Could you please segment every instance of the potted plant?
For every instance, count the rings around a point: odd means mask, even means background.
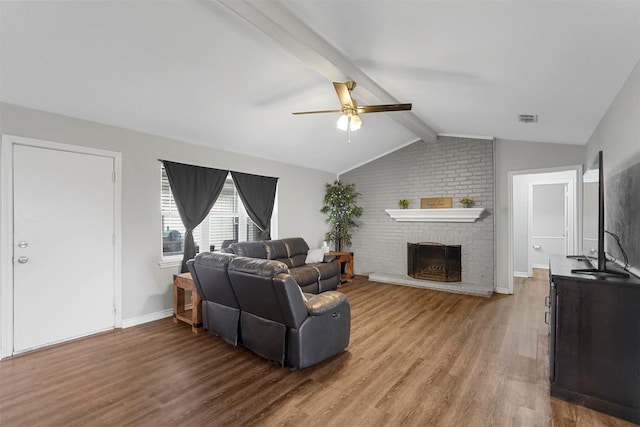
[[[409,206],[409,201],[406,199],[400,199],[398,202],[398,206],[402,209],[407,209]]]
[[[355,184],[343,184],[341,181],[337,180],[332,184],[327,183],[325,187],[325,195],[321,212],[327,215],[326,221],[331,225],[331,230],[325,234],[325,240],[334,242],[336,251],[342,251],[344,246],[351,246],[351,229],[359,227],[354,220],[362,215],[363,209],[356,204],[356,200],[360,195],[355,188]]]
[[[463,198],[462,198],[458,201],[464,206],[462,207],[468,208],[472,206],[474,202],[473,198],[465,197]]]

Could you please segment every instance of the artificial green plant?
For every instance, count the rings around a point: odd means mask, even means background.
[[[325,188],[325,195],[321,212],[327,215],[326,222],[331,224],[331,230],[325,234],[325,240],[334,242],[336,250],[341,251],[344,245],[351,246],[351,230],[358,227],[354,219],[361,216],[363,212],[362,208],[355,203],[360,194],[355,190],[355,184],[344,184],[337,179],[333,184],[326,183]]]

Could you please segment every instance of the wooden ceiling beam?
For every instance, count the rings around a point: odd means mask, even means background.
[[[378,103],[393,104],[400,103],[395,98],[371,78],[345,55],[315,32],[282,4],[276,1],[218,0],[208,0],[218,5],[228,12],[242,19],[272,39],[283,48],[331,81],[341,81],[352,80],[356,81],[361,89],[359,94],[367,103],[374,104]],[[390,114],[388,116],[424,141],[429,142],[435,141],[438,133],[412,112],[406,112]]]

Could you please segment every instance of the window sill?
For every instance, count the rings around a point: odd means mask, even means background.
[[[178,259],[163,259],[157,263],[161,269],[169,268],[180,267],[182,263],[182,258]]]

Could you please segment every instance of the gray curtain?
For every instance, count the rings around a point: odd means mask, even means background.
[[[240,197],[250,218],[262,232],[258,235],[260,240],[270,240],[270,223],[274,205],[277,184],[278,178],[268,177],[241,173],[232,171],[231,174]]]
[[[188,272],[186,261],[195,257],[196,253],[195,243],[193,237],[193,229],[206,218],[222,190],[228,171],[164,161],[162,161],[165,168],[173,196],[182,221],[186,229],[184,244],[184,251],[181,269],[181,273]]]

